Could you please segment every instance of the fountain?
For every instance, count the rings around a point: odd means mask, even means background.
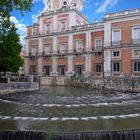
[[[47,134],[42,132],[47,132],[52,127],[54,133],[53,138],[58,140],[61,139],[71,140],[75,139],[82,140],[91,140],[89,139],[98,140],[140,140],[140,122],[139,124],[140,116],[140,93],[125,93],[114,91],[104,91],[98,90],[88,91],[87,89],[71,87],[53,87],[49,86],[47,87],[41,87],[40,91],[27,92],[11,94],[4,95],[0,95],[0,130],[2,130],[0,133],[0,140],[45,140]]]

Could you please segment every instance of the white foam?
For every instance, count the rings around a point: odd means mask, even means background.
[[[26,120],[41,121],[45,121],[49,120],[54,121],[60,120],[61,121],[66,121],[70,120],[75,121],[81,120],[85,121],[92,120],[98,120],[102,119],[104,120],[109,119],[113,119],[124,118],[122,119],[129,118],[133,118],[140,117],[140,113],[135,113],[137,114],[130,114],[122,115],[124,114],[120,115],[116,115],[102,116],[98,116],[82,117],[61,117],[63,118],[59,117],[24,117],[18,116],[14,117],[10,116],[4,116],[0,115],[0,119],[3,120],[7,119],[12,120]]]
[[[56,121],[60,119],[61,118],[55,117],[50,119],[52,120],[50,121]]]
[[[106,102],[91,104],[66,104],[68,105],[62,104],[33,104],[25,103],[17,102],[6,100],[0,99],[0,101],[7,103],[17,104],[24,105],[36,106],[51,107],[64,107],[68,108],[75,107],[84,107],[91,106],[98,107],[107,106],[111,106],[115,105],[120,106],[132,105],[133,104],[140,103],[140,100],[133,100],[129,101],[115,102],[110,103]]]

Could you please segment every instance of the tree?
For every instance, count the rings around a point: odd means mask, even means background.
[[[1,23],[2,23],[0,27],[0,71],[4,71],[4,72],[8,71],[12,72],[16,72],[18,71],[20,66],[23,64],[23,60],[21,58],[19,54],[20,54],[22,47],[22,45],[20,43],[19,37],[17,33],[16,34],[17,29],[16,29],[14,24],[9,21],[11,20],[7,19],[5,21],[2,17],[1,19]]]
[[[23,15],[23,12],[28,11],[30,11],[32,6],[32,1],[34,0],[0,0],[0,16],[7,17],[9,17],[11,12],[15,9],[16,10],[22,11],[21,12]]]
[[[19,55],[20,55],[21,49],[22,47],[19,40],[19,37],[16,32],[17,30],[15,27],[14,23],[11,23],[10,20],[10,13],[14,10],[19,10],[23,16],[24,12],[30,11],[32,6],[32,1],[34,0],[0,0],[0,71],[2,71],[6,72],[7,71],[16,72],[20,69],[19,68],[23,63],[23,61]]]

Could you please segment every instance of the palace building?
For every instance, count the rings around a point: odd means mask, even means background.
[[[27,75],[50,76],[71,76],[74,74],[89,76],[101,77],[114,76],[140,76],[140,9],[128,10],[114,13],[106,14],[103,19],[103,22],[96,21],[90,25],[82,13],[83,5],[83,0],[47,0],[47,10],[39,15],[37,19],[37,23],[31,26],[27,26],[26,47],[26,53],[24,59],[24,73]]]

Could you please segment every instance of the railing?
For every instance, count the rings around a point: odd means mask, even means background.
[[[132,44],[140,44],[140,39],[132,39]]]
[[[127,15],[140,13],[140,9],[135,9],[133,10],[127,10],[119,12],[106,14],[104,18],[107,19],[107,18],[111,18],[119,16],[126,16]]]
[[[112,41],[111,44],[113,46],[120,46],[122,42],[123,41],[117,40],[119,41]]]
[[[133,39],[127,42],[117,41],[105,42],[104,44],[104,48],[110,48],[113,47],[111,48],[120,47],[125,47],[123,46],[128,47],[132,47],[139,46],[140,44],[140,39]]]
[[[82,48],[84,49],[80,49],[66,50],[61,51],[63,50],[53,51],[44,52],[44,51],[41,53],[36,53],[36,55],[32,55],[32,53],[29,53],[28,57],[33,58],[35,58],[41,56],[45,57],[58,56],[74,55],[91,54],[94,53],[99,53],[97,52],[102,53],[103,52],[103,48],[98,49],[94,48],[86,49]]]

